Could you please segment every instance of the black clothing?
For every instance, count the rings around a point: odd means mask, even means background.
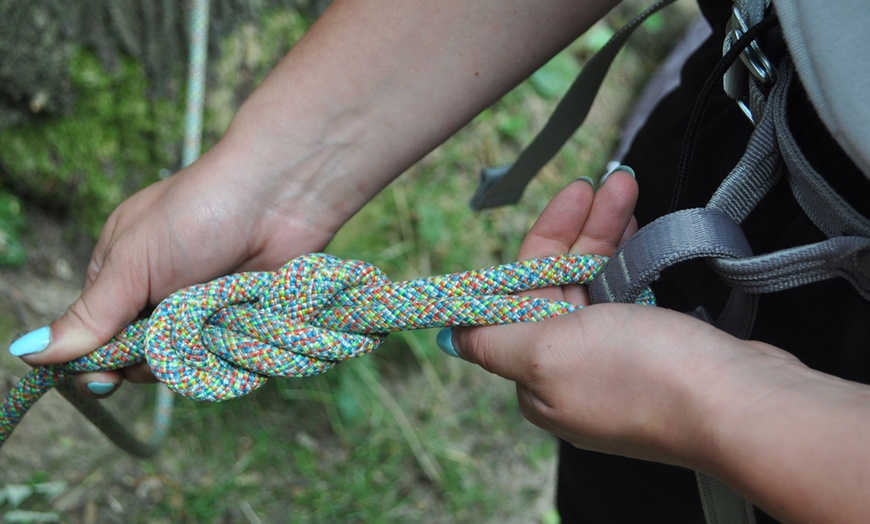
[[[703,523],[704,518],[693,472],[680,468],[580,450],[561,442],[557,504],[564,523],[584,522]],[[752,339],[761,340],[791,352],[811,368],[851,380],[870,383],[870,305],[843,279],[836,279],[761,297]],[[727,0],[712,0],[699,2],[715,32],[687,62],[681,76],[681,85],[654,110],[624,161],[635,169],[640,187],[640,199],[635,213],[641,226],[668,212],[687,124],[700,88],[721,56],[725,25],[732,3]],[[741,157],[753,127],[733,100],[718,88],[709,102],[694,154],[694,161],[680,207],[704,207],[719,184]],[[870,212],[870,184],[825,131],[796,81],[788,108],[794,131],[815,168],[863,214]],[[742,224],[755,254],[825,239],[802,211],[783,179]],[[704,304],[715,318],[730,292],[702,262],[687,262],[666,270],[653,288],[660,306],[686,312]],[[759,523],[773,521],[757,510]]]

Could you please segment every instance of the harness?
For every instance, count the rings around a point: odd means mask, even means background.
[[[721,311],[711,312],[702,304],[689,313],[741,338],[749,337],[755,323],[759,296],[834,278],[844,278],[863,299],[870,300],[870,221],[838,194],[808,160],[792,130],[789,109],[798,76],[792,57],[784,51],[778,61],[770,57],[760,38],[778,28],[778,19],[767,0],[735,0],[723,47],[723,57],[705,84],[689,122],[670,212],[645,226],[616,252],[589,287],[591,303],[632,301],[639,291],[653,284],[668,267],[700,258],[730,289],[730,296]],[[541,143],[557,139],[557,151],[583,121],[586,112],[568,117],[558,113],[573,108],[589,108],[612,58],[632,30],[651,13],[672,3],[661,0],[625,27],[589,63],[557,107],[555,114],[513,165],[482,171],[479,189],[471,202],[472,209],[484,209],[518,201],[531,177],[552,157],[553,146]],[[693,162],[693,142],[710,92],[722,86],[755,127],[743,155],[704,207],[682,209],[682,193]],[[826,238],[817,242],[754,255],[740,225],[783,177],[801,209]],[[706,519],[711,523],[755,523],[754,506],[715,478],[697,472],[697,482]],[[790,17],[796,6],[784,0]],[[869,146],[863,155],[870,156]]]

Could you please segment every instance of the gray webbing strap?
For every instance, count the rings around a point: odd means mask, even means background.
[[[819,229],[829,237],[844,235],[855,235],[870,237],[870,220],[856,211],[830,187],[820,174],[811,166],[797,144],[789,126],[786,109],[788,89],[794,75],[794,68],[790,61],[784,61],[780,68],[783,79],[779,84],[783,84],[782,93],[772,96],[769,103],[778,106],[772,110],[778,143],[785,165],[788,169],[790,187],[801,208]]]
[[[782,164],[777,141],[773,111],[765,111],[762,116],[747,145],[746,151],[727,177],[723,181],[710,200],[707,207],[718,209],[730,216],[736,222],[741,223],[782,176]],[[772,98],[780,88],[779,82],[771,94]]]
[[[786,111],[790,83],[794,72],[786,60],[778,71],[779,79],[771,91],[762,116],[742,158],[712,197],[707,208],[681,211],[662,217],[645,227],[618,250],[589,287],[591,302],[630,301],[668,266],[692,258],[707,258],[711,268],[733,288],[731,298],[716,322],[717,327],[743,339],[749,336],[756,311],[758,294],[778,291],[836,277],[844,278],[865,298],[870,300],[870,222],[846,203],[809,164],[797,145],[788,127]],[[795,197],[809,218],[830,238],[818,243],[752,256],[739,225],[782,175],[787,167],[788,180]],[[696,476],[706,518],[709,523],[755,524],[753,505],[717,479],[699,472]]]
[[[755,294],[775,292],[827,279],[839,277],[846,279],[863,297],[870,299],[870,221],[847,204],[809,163],[797,145],[789,127],[786,114],[789,90],[794,74],[792,64],[787,59],[779,66],[777,82],[769,95],[766,110],[750,140],[744,155],[707,204],[723,211],[740,223],[779,179],[783,163],[787,170],[789,183],[795,198],[806,214],[829,239],[821,242],[737,260],[711,259],[710,264],[719,275],[734,288]]]
[[[635,29],[650,16],[677,0],[659,0],[623,27],[590,59],[558,105],[550,118],[543,128],[512,165],[485,168],[481,171],[479,187],[470,202],[471,209],[478,210],[516,203],[521,197],[528,183],[538,172],[559,150],[582,124],[588,113],[614,58]]]
[[[848,281],[863,298],[870,300],[870,239],[861,237],[851,236],[832,238],[818,243],[801,246],[737,260],[716,259],[709,262],[723,280],[733,287],[754,294],[776,292],[824,280],[840,277]]]
[[[726,524],[736,524],[740,523],[755,524],[754,507],[749,501],[743,498],[717,479],[702,473],[696,473],[696,479],[699,492],[701,496],[702,505],[707,523]]]
[[[662,270],[680,262],[700,258],[743,258],[751,255],[751,250],[738,224],[723,212],[715,209],[697,208],[675,212],[660,218],[644,227],[617,251],[588,287],[591,303],[610,302],[633,302],[642,290],[658,278]]]
[[[660,218],[644,227],[617,251],[588,287],[591,302],[632,302],[641,290],[658,278],[660,271],[674,264],[691,259],[706,258],[713,260],[741,260],[751,255],[751,250],[738,224],[723,211],[710,208],[699,208],[675,212]],[[755,524],[753,504],[716,478],[696,471],[696,479],[706,521],[711,524]],[[717,322],[717,326],[737,336],[748,336],[756,310],[757,296],[735,289]],[[704,317],[707,312],[700,310],[697,316]]]

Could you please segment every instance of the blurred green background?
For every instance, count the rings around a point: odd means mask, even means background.
[[[515,402],[513,385],[457,360],[443,357],[434,344],[435,331],[394,334],[376,353],[342,365],[324,376],[292,381],[275,381],[244,399],[213,406],[178,400],[169,442],[155,458],[138,461],[116,450],[54,394],[43,400],[0,453],[0,518],[15,522],[554,522],[553,489],[556,441],[522,419]],[[44,0],[22,8],[20,2],[0,0],[0,191],[0,341],[49,322],[76,297],[93,243],[109,212],[133,191],[179,169],[183,105],[185,41],[181,3],[95,2],[84,8]],[[329,246],[328,253],[372,262],[396,280],[482,267],[512,260],[526,230],[557,190],[578,176],[600,177],[619,136],[620,126],[643,83],[695,13],[683,6],[649,20],[621,53],[585,126],[529,187],[520,205],[476,214],[467,207],[481,167],[510,162],[537,131],[590,55],[646,3],[632,0],[616,9],[609,17],[412,168],[352,219]],[[314,20],[321,5],[309,3],[222,1],[213,10],[205,133],[206,146],[220,137],[241,102]],[[152,387],[126,386],[107,403],[133,425],[146,432]],[[27,367],[4,352],[0,356],[0,383],[9,386]],[[150,23],[150,33],[128,19]]]

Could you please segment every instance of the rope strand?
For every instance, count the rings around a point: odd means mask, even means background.
[[[47,391],[69,379],[75,373],[116,369],[147,361],[155,376],[175,392],[198,400],[221,401],[242,396],[261,386],[270,377],[302,377],[322,373],[338,363],[373,351],[390,332],[450,326],[475,326],[538,321],[579,310],[580,305],[512,294],[544,287],[589,283],[607,259],[591,255],[566,255],[523,261],[491,268],[402,282],[390,282],[377,267],[360,261],[348,261],[324,254],[314,254],[294,259],[277,272],[255,272],[232,275],[181,290],[164,300],[148,318],[130,325],[108,343],[92,353],[66,364],[35,368],[14,387],[0,408],[0,447],[4,443],[30,407]],[[654,304],[652,294],[647,289],[636,302]]]

